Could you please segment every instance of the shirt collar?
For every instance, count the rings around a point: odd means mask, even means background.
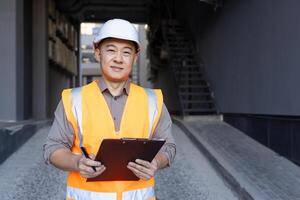
[[[105,82],[103,77],[101,75],[98,82],[98,85],[100,89],[100,90],[102,93],[106,91],[107,90],[109,92],[108,88]],[[123,87],[123,90],[128,96],[130,88],[130,84],[131,82],[129,78],[128,81],[127,79]]]

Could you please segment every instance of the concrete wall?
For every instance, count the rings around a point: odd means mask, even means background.
[[[1,43],[0,54],[0,91],[1,95],[0,102],[0,120],[17,120],[17,65],[17,35],[17,0],[0,0],[0,27],[2,27],[0,30],[0,45]]]
[[[49,94],[48,89],[49,91],[48,74],[49,74],[48,69],[48,39],[47,28],[48,24],[47,0],[32,0],[33,4],[33,11],[32,22],[33,24],[32,33],[33,63],[33,91],[32,89],[33,95],[32,101],[33,109],[33,117],[37,119],[43,119],[47,118],[47,107],[49,104]]]
[[[208,80],[211,82],[212,88],[215,93],[216,100],[221,112],[230,113],[245,113],[279,115],[300,115],[300,94],[297,89],[300,84],[300,67],[299,53],[300,51],[300,14],[299,12],[300,2],[291,0],[282,1],[276,0],[270,0],[262,1],[258,0],[246,1],[230,0],[232,1],[224,1],[223,7],[218,11],[214,13],[212,9],[207,9],[206,6],[198,1],[188,2],[190,3],[183,6],[181,2],[177,2],[177,12],[180,19],[184,21],[194,38],[198,49],[198,53],[205,65]]]
[[[159,69],[158,73],[153,85],[154,85],[154,88],[158,88],[162,90],[164,101],[165,104],[168,110],[171,114],[180,114],[180,104],[178,99],[175,81],[175,79],[172,74],[171,68],[169,67],[170,68],[165,68]]]
[[[32,0],[26,0],[26,3],[22,4],[24,5],[24,17],[22,18],[22,22],[24,25],[24,43],[23,41],[24,47],[23,49],[24,57],[23,61],[24,65],[24,70],[23,74],[24,78],[24,84],[20,86],[20,88],[24,88],[23,103],[24,107],[24,119],[27,119],[32,117],[32,106],[33,108],[32,101]]]

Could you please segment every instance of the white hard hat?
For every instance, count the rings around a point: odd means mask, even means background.
[[[98,43],[102,40],[106,38],[115,38],[127,40],[135,42],[137,45],[138,50],[140,47],[139,39],[138,37],[138,33],[135,27],[129,22],[125,20],[121,19],[111,19],[113,20],[109,20],[102,25],[98,33],[95,37],[94,40],[94,44]]]

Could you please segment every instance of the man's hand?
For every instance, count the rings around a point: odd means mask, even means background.
[[[78,171],[79,171],[81,176],[85,178],[92,178],[98,176],[105,171],[106,167],[99,162],[98,161],[94,161],[95,157],[94,155],[90,155],[90,158],[92,159],[86,158],[83,156],[82,155],[78,161],[77,165]],[[93,166],[96,168],[96,172],[94,171]]]
[[[83,155],[79,154],[75,154],[70,151],[70,149],[66,148],[62,148],[58,149],[52,153],[49,159],[51,163],[52,164],[56,167],[63,170],[68,171],[78,171],[82,177],[86,178],[90,178],[95,177],[101,174],[106,169],[104,165],[97,161],[94,161],[95,157],[93,154],[89,155],[91,159],[85,158]],[[92,167],[93,165],[96,169],[96,173]]]
[[[129,162],[127,166],[127,168],[131,170],[137,177],[143,180],[148,180],[153,177],[158,169],[158,164],[156,159],[154,158],[152,162],[151,163],[147,161],[139,159],[136,159],[135,162]]]

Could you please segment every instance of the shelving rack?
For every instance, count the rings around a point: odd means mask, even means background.
[[[54,0],[49,0],[48,4],[48,64],[49,68],[48,73],[49,80],[48,81],[49,108],[48,112],[48,116],[53,116],[53,113],[61,97],[61,91],[66,88],[69,88],[78,86],[79,66],[79,30],[80,26],[72,21],[65,15],[57,9]]]

